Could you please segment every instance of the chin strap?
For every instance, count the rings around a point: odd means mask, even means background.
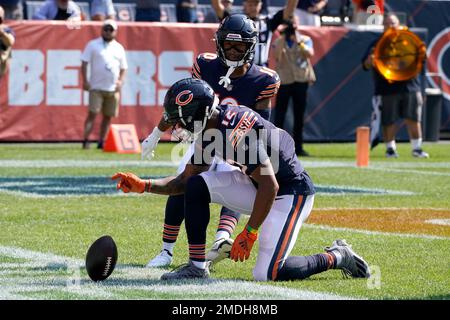
[[[219,85],[223,85],[223,86],[226,90],[231,83],[231,81],[230,77],[233,72],[237,68],[233,66],[230,66],[225,76],[221,76],[219,81]]]

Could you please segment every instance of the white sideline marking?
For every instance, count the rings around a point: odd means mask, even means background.
[[[44,253],[13,247],[0,246],[0,256],[25,259],[26,263],[0,263],[1,276],[0,281],[0,299],[28,299],[21,294],[39,291],[48,291],[48,293],[42,293],[37,299],[52,298],[52,292],[61,291],[79,295],[81,299],[85,298],[120,299],[126,298],[127,290],[139,290],[159,294],[175,294],[182,300],[185,296],[189,299],[208,299],[211,295],[218,296],[226,296],[226,299],[329,299],[334,300],[355,298],[331,294],[322,293],[306,290],[300,290],[275,286],[248,281],[221,280],[215,279],[210,281],[197,283],[170,283],[166,285],[159,280],[162,273],[167,272],[166,270],[122,266],[118,265],[112,276],[107,281],[100,283],[93,283],[84,276],[81,276],[79,286],[72,288],[66,285],[67,280],[73,275],[53,275],[47,270],[30,271],[24,270],[25,267],[38,269],[55,266],[55,270],[60,272],[69,266],[84,267],[84,261],[77,259],[60,256],[50,253]],[[188,296],[194,293],[199,297]],[[27,275],[19,278],[20,273]],[[47,272],[46,276],[41,274]]]
[[[450,176],[450,173],[441,172],[429,171],[412,170],[396,169],[384,168],[378,167],[372,168],[368,167],[369,170],[373,170],[398,173],[403,173],[422,174],[427,175],[446,176]]]
[[[313,208],[313,211],[326,211],[347,210],[356,210],[387,211],[412,211],[410,210],[417,211],[421,210],[434,211],[446,211],[450,212],[450,208],[440,208],[418,207],[413,208],[407,207],[325,207],[323,208]]]
[[[13,196],[29,198],[43,199],[56,198],[79,198],[90,197],[88,198],[97,197],[135,197],[150,196],[154,195],[146,194],[144,195],[136,193],[130,193],[126,194],[122,192],[102,194],[76,194],[50,195],[46,195],[26,192],[18,191],[14,191],[0,188],[0,192],[6,194]]]
[[[98,160],[0,160],[0,167],[15,168],[71,168],[101,168],[124,167],[131,167],[129,166],[138,167],[178,167],[177,163],[169,161],[140,161],[130,160],[132,161],[124,160],[106,160],[102,161]]]
[[[357,229],[342,227],[333,227],[325,225],[305,223],[304,226],[305,228],[332,231],[352,232],[359,233],[367,235],[374,235],[389,236],[409,238],[427,239],[432,240],[450,240],[450,237],[436,236],[432,235],[420,234],[413,234],[403,233],[389,232],[373,231]]]
[[[335,193],[329,192],[319,192],[322,194],[329,196],[337,196],[346,195],[344,196],[353,195],[372,195],[376,196],[385,195],[416,195],[417,193],[409,191],[390,190],[377,188],[369,188],[352,186],[346,185],[342,186],[336,185],[331,185],[315,184],[315,186],[319,188],[330,189],[334,189],[339,191]]]
[[[424,222],[431,224],[447,226],[450,226],[450,219],[429,219],[431,220],[427,220]]]
[[[80,160],[56,159],[54,160],[0,160],[0,167],[15,168],[59,168],[74,167],[78,168],[83,167],[100,168],[123,167],[168,167],[173,168],[178,167],[179,161],[151,161],[129,160]],[[450,168],[450,163],[422,162],[394,162],[372,161],[368,169],[397,168]],[[301,160],[302,164],[307,168],[339,167],[348,168],[356,168],[355,161],[339,161]]]

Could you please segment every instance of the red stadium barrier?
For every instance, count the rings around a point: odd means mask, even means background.
[[[82,141],[83,125],[87,113],[88,95],[81,89],[80,55],[88,41],[100,35],[101,22],[83,22],[79,24],[70,24],[54,21],[48,22],[25,21],[9,23],[16,35],[16,39],[9,74],[0,80],[0,141]],[[215,45],[213,39],[217,24],[119,23],[118,40],[126,49],[129,68],[126,80],[122,90],[120,115],[112,121],[116,123],[131,123],[136,126],[139,138],[143,139],[158,122],[162,111],[161,105],[167,88],[177,80],[190,76],[191,65],[195,57],[202,52],[215,52]],[[304,32],[315,38],[316,55],[313,63],[320,59],[348,30],[341,28],[306,28]],[[99,132],[95,127],[93,133]]]

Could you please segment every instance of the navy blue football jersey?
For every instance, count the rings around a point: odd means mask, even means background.
[[[220,105],[217,130],[209,130],[196,140],[196,147],[190,163],[200,165],[209,165],[216,156],[224,160],[232,160],[244,166],[246,174],[250,174],[269,158],[274,168],[276,178],[280,188],[277,195],[292,194],[310,195],[315,193],[314,186],[311,179],[302,166],[295,153],[294,139],[285,131],[275,126],[270,122],[265,120],[250,108],[243,106]]]
[[[220,77],[226,75],[228,67],[224,66],[216,54],[208,53],[203,53],[198,56],[192,67],[192,77],[204,80],[211,86],[220,99],[221,104],[234,105],[244,105],[253,109],[258,101],[273,97],[277,94],[280,83],[280,79],[276,71],[263,67],[252,64],[245,75],[236,79],[231,78],[231,86],[226,89],[221,85],[219,85]]]

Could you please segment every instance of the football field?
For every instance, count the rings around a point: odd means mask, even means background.
[[[140,155],[124,155],[102,152],[96,149],[81,150],[81,144],[0,144],[0,299],[308,299],[450,299],[450,142],[425,143],[424,148],[430,155],[430,159],[416,159],[411,156],[409,143],[399,144],[399,159],[385,159],[383,145],[372,151],[369,168],[355,168],[355,144],[306,144],[306,149],[312,156],[301,160],[317,187],[314,209],[308,221],[302,228],[292,255],[306,255],[319,253],[335,239],[344,238],[369,264],[373,274],[370,279],[344,279],[339,270],[328,271],[302,281],[257,283],[252,280],[252,270],[258,249],[257,243],[248,261],[237,263],[227,259],[212,269],[210,280],[167,283],[159,281],[160,275],[187,261],[187,240],[183,225],[175,249],[173,266],[166,269],[148,269],[143,266],[160,251],[166,196],[150,195],[126,195],[117,191],[111,177],[116,171],[130,171],[144,177],[156,177],[174,174],[177,166],[171,159],[173,144],[159,144],[153,161],[140,161]],[[111,235],[117,243],[119,256],[115,271],[105,282],[95,283],[90,280],[84,268],[85,255],[91,243],[104,234]],[[208,248],[212,243],[218,220],[219,207],[213,204],[208,232]],[[243,215],[235,233],[239,233],[247,221]]]

